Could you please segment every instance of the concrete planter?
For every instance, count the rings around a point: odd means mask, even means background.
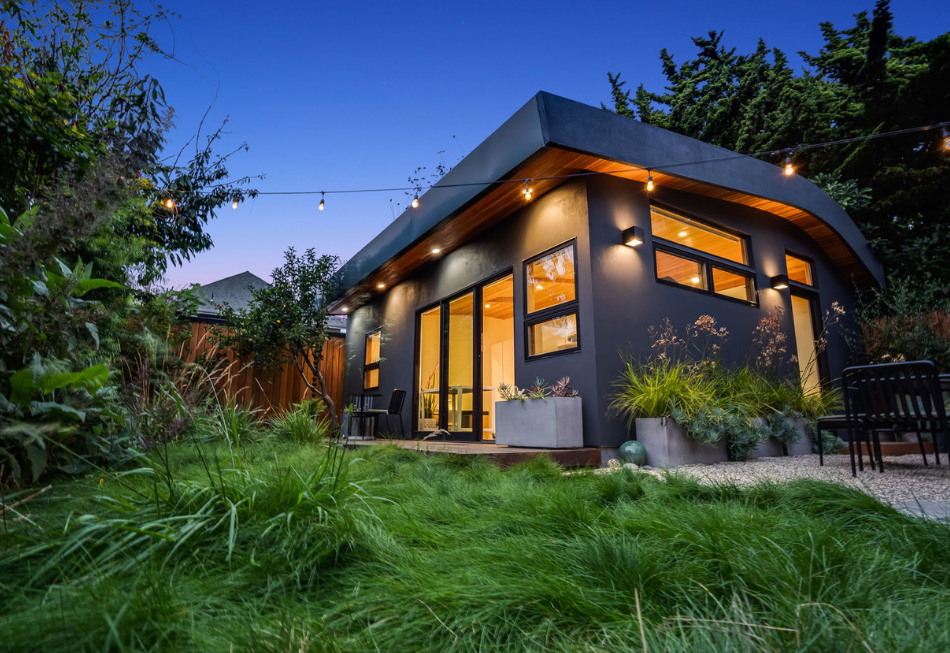
[[[812,453],[812,443],[805,424],[805,420],[801,418],[792,419],[793,423],[803,435],[799,441],[787,446],[789,456],[807,455]],[[755,447],[751,453],[751,458],[772,457],[777,457],[786,455],[782,445],[782,442],[773,438],[769,438],[766,442],[761,443]],[[765,422],[764,418],[756,418],[757,421]]]
[[[496,444],[512,446],[542,448],[574,448],[583,446],[583,431],[582,426],[581,397],[549,397],[543,400],[539,399],[520,401],[503,401],[495,403],[496,437]]]
[[[646,464],[656,467],[674,467],[680,465],[700,463],[709,464],[727,461],[727,444],[724,439],[714,443],[704,444],[690,438],[686,435],[682,427],[671,418],[662,417],[658,418],[636,418],[636,438],[646,449]]]

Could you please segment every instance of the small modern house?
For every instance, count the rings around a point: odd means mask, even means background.
[[[775,166],[602,110],[540,92],[479,146],[341,269],[341,293],[332,305],[333,313],[348,314],[346,392],[381,397],[384,406],[394,388],[409,392],[402,418],[406,436],[420,438],[442,428],[451,440],[489,442],[494,439],[495,405],[502,383],[530,386],[538,376],[551,382],[568,375],[582,397],[584,444],[612,448],[631,438],[624,421],[607,416],[610,395],[621,368],[620,352],[643,358],[652,354],[648,328],[668,318],[681,330],[702,315],[711,315],[732,334],[723,352],[725,359],[742,360],[758,321],[776,306],[783,307],[790,352],[803,362],[815,358],[815,339],[823,313],[836,301],[850,311],[854,289],[882,283],[883,273],[858,228],[834,201],[809,181]],[[839,376],[847,356],[843,342],[832,336],[806,384]]]

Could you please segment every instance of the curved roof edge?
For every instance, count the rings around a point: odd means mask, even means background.
[[[419,241],[448,223],[492,188],[492,182],[506,178],[520,166],[551,146],[664,172],[664,166],[690,161],[700,161],[689,165],[675,165],[668,174],[774,201],[797,208],[813,216],[834,233],[860,263],[870,278],[883,286],[885,274],[858,227],[838,204],[818,187],[799,175],[785,176],[774,165],[653,126],[607,111],[541,91],[529,101],[422,196],[419,208],[408,209],[342,266],[339,275],[339,297],[367,281],[370,276],[409,250]],[[471,186],[456,185],[489,181]]]

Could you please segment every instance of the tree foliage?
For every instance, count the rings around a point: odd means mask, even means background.
[[[328,301],[334,294],[340,259],[332,255],[317,255],[314,249],[309,249],[299,256],[291,246],[285,253],[285,263],[272,271],[272,285],[252,290],[253,298],[247,309],[236,310],[226,304],[222,308],[222,315],[228,328],[218,333],[218,342],[239,355],[253,360],[253,364],[264,369],[273,369],[292,362],[311,392],[325,402],[333,428],[337,427],[336,407],[327,390],[321,367],[324,343],[327,337]]]
[[[693,59],[678,64],[665,48],[659,56],[668,83],[663,93],[647,91],[641,84],[632,95],[619,74],[607,73],[615,112],[716,145],[747,154],[906,129],[947,120],[950,103],[950,32],[927,41],[895,34],[889,0],[878,0],[872,12],[856,13],[854,26],[840,30],[828,21],[820,24],[824,44],[817,54],[799,53],[807,67],[798,74],[791,68],[786,54],[760,40],[754,53],[740,55],[724,46],[722,31],[692,39],[698,51]],[[950,284],[950,204],[946,200],[946,189],[950,187],[950,161],[937,130],[795,153],[794,160],[799,173],[814,179],[851,213],[889,273],[929,279],[945,287]],[[765,156],[778,165],[785,156]],[[912,249],[921,255],[905,256]]]

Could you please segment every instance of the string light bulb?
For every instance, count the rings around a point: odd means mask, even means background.
[[[785,161],[784,168],[784,172],[785,176],[792,176],[795,171],[791,158],[788,156]]]
[[[318,210],[323,211],[325,208],[325,193],[321,191],[321,198],[320,202],[318,206]]]
[[[419,204],[419,200],[418,195],[414,195],[413,199],[411,204],[412,208],[418,208]]]
[[[647,180],[646,189],[648,192],[652,192],[654,190],[655,186],[652,176],[651,172],[649,170],[648,172],[648,176]]]
[[[164,206],[169,210],[173,210],[176,208],[176,204],[173,198],[167,198],[164,202]]]
[[[239,203],[238,199],[234,199],[232,203],[232,209],[235,209],[235,211],[238,207]]]
[[[525,200],[530,201],[532,197],[532,189],[530,188],[528,180],[526,180],[524,190],[523,188],[523,193]]]

